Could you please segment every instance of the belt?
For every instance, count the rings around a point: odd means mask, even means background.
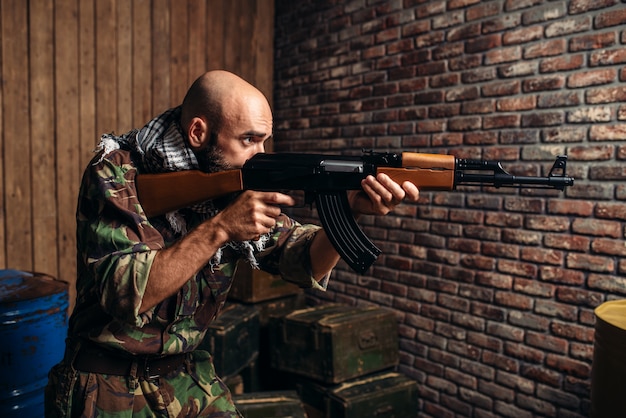
[[[153,378],[165,375],[169,373],[177,370],[184,365],[188,357],[187,353],[169,355],[161,357],[147,356],[134,356],[128,357],[114,353],[109,350],[93,347],[81,347],[75,357],[73,364],[74,368],[80,371],[92,373],[122,376],[132,376],[140,378]]]

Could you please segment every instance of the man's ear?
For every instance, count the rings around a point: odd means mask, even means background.
[[[209,128],[207,122],[202,118],[198,117],[194,117],[191,121],[188,130],[188,136],[189,144],[192,149],[198,149],[202,148],[209,139],[209,134],[208,136]]]

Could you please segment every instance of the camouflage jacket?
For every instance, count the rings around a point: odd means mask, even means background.
[[[69,336],[91,340],[101,345],[135,354],[170,354],[192,351],[201,342],[208,325],[217,315],[224,303],[240,256],[226,248],[223,253],[220,264],[215,266],[207,265],[194,277],[188,280],[176,294],[144,313],[139,310],[153,260],[158,251],[180,239],[163,216],[147,219],[136,196],[134,180],[138,168],[133,164],[130,152],[118,150],[109,154],[99,162],[90,164],[82,180],[77,211],[77,240],[78,256],[77,301],[69,324]],[[256,254],[261,267],[303,287],[320,287],[311,275],[308,247],[319,226],[302,225],[282,214],[263,254]],[[181,213],[190,229],[203,221],[201,215],[184,209]]]

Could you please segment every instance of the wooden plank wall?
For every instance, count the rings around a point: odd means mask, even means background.
[[[179,104],[192,81],[207,70],[221,68],[235,72],[260,88],[272,100],[274,0],[0,0],[0,213],[0,269],[7,268],[43,272],[72,283],[75,279],[75,209],[80,178],[100,135],[106,132],[121,133],[135,127],[140,127],[153,116],[168,108]]]

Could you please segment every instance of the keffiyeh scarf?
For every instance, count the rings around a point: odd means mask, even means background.
[[[180,123],[181,106],[168,110],[150,121],[140,130],[136,129],[122,135],[103,134],[95,152],[103,152],[96,164],[100,162],[109,153],[118,149],[129,150],[140,157],[134,160],[142,173],[160,173],[196,169],[200,168],[196,157],[192,150],[187,146]],[[258,268],[258,263],[254,256],[255,252],[262,251],[269,240],[269,234],[265,234],[259,240],[240,242],[230,242],[218,250],[211,261],[212,267],[220,264],[223,250],[228,246],[248,260],[253,267]],[[164,215],[174,231],[184,236],[188,233],[185,220],[178,210]],[[204,215],[207,219],[219,212],[211,200],[191,207],[194,212]]]

